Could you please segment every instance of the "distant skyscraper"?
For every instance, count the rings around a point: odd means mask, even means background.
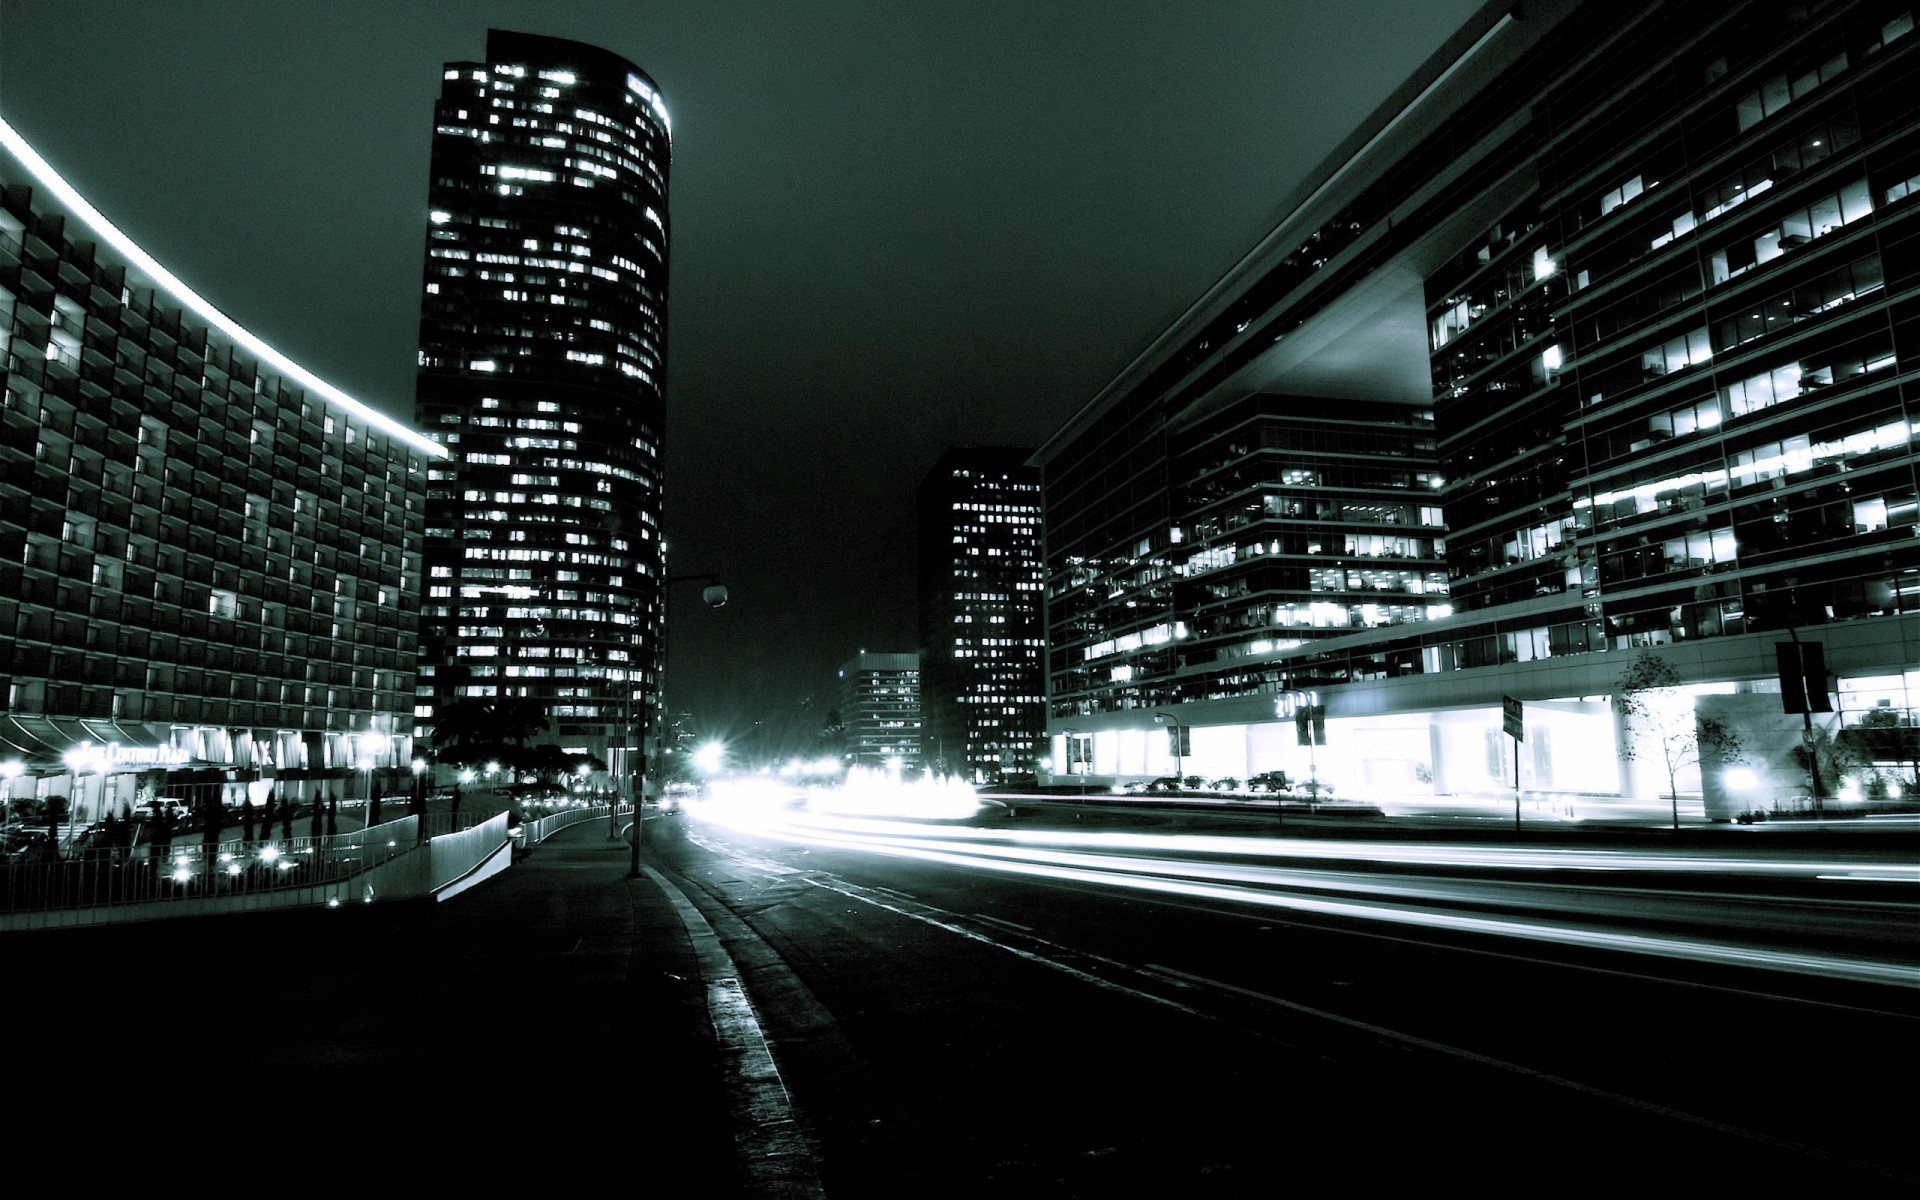
[[[426,503],[427,594],[423,606],[419,718],[423,728],[451,700],[520,699],[545,707],[551,738],[566,749],[602,754],[622,774],[637,712],[633,699],[654,692],[664,555],[660,534],[668,273],[669,120],[658,90],[639,67],[605,50],[565,40],[492,30],[485,62],[448,64],[434,117],[417,399],[417,423],[452,451],[451,461],[434,469]]]
[[[1038,470],[1027,463],[1032,450],[1001,447],[954,447],[943,454],[919,486],[917,521],[923,759],[933,769],[980,783],[1035,770],[1045,731],[1040,483]]]
[[[918,769],[921,722],[918,655],[910,653],[870,653],[863,650],[841,667],[837,675],[844,761],[850,766],[885,768],[896,759],[904,772]]]

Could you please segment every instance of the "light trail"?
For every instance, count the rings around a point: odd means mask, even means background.
[[[1597,897],[1593,889],[1462,880],[1389,879],[1321,868],[1291,869],[1245,858],[1361,860],[1402,866],[1478,867],[1484,869],[1712,872],[1715,875],[1820,877],[1858,865],[1747,856],[1730,860],[1687,854],[1342,842],[1338,844],[1297,839],[992,829],[802,812],[780,804],[698,805],[697,816],[760,838],[1203,901],[1920,989],[1920,966],[1912,962],[1788,949],[1752,940],[1779,930],[1757,920],[1753,908],[1765,898],[1625,889]],[[1594,924],[1595,918],[1723,923],[1729,940],[1628,931]],[[1891,918],[1906,918],[1920,907],[1884,904],[1863,907],[1850,918],[1859,930],[1884,929]],[[1920,863],[1910,870],[1875,865],[1874,876],[1896,882],[1920,883]],[[1801,921],[1812,931],[1830,933],[1835,919],[1829,908]],[[1541,916],[1521,916],[1507,912],[1459,912],[1436,904],[1503,910],[1523,907]],[[1894,919],[1895,928],[1913,929],[1912,919]]]
[[[1335,840],[1260,836],[986,828],[882,817],[856,817],[823,810],[803,810],[773,800],[753,803],[702,803],[692,806],[703,819],[771,838],[800,838],[819,844],[861,845],[865,839],[917,839],[944,844],[1058,848],[1065,851],[1163,855],[1189,858],[1202,855],[1357,861],[1410,866],[1546,871],[1649,872],[1851,879],[1920,885],[1920,864],[1850,862],[1829,857],[1801,858],[1780,850],[1767,855],[1707,855],[1683,850],[1661,851],[1514,846],[1468,846],[1376,840]]]

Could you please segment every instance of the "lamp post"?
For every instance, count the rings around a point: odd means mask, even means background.
[[[85,789],[85,778],[89,773],[102,775],[101,787],[103,794],[108,765],[106,748],[89,742],[84,742],[67,751],[62,760],[74,777],[68,800],[67,820],[70,840],[78,833],[82,794]],[[51,831],[57,844],[57,822]],[[89,810],[98,812],[98,804]]]
[[[10,759],[0,763],[0,829],[11,823],[11,794],[15,780],[24,772],[24,763],[17,759]]]
[[[1178,722],[1178,715],[1161,711],[1155,713],[1153,718],[1156,723],[1166,725],[1169,731],[1170,743],[1175,761],[1176,791],[1184,789],[1184,776],[1182,748],[1181,744],[1183,728]]]
[[[424,775],[427,765],[424,759],[417,757],[410,762],[413,775],[413,788],[410,808],[416,818],[416,842],[425,840],[426,810],[424,783]]]
[[[644,837],[644,807],[650,710],[642,687],[637,697],[638,713],[629,711],[630,728],[636,753],[629,778],[633,801],[634,830],[631,845],[629,878],[640,875],[641,844]],[[716,574],[693,574],[665,577],[661,587],[661,636],[659,650],[661,685],[658,690],[664,698],[665,651],[667,594],[673,584],[695,582],[704,584],[701,601],[714,610],[724,606],[729,598],[728,590]],[[631,675],[629,681],[629,705],[636,701]]]
[[[359,751],[360,765],[366,770],[367,782],[363,824],[368,827],[378,823],[379,813],[374,797],[374,771],[390,746],[389,738],[377,730],[370,730],[359,738]]]

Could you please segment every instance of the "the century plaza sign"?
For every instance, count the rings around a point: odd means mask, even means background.
[[[144,767],[185,765],[189,760],[189,755],[185,749],[170,744],[156,745],[129,745],[113,742],[106,745],[106,755],[110,764],[117,767]]]

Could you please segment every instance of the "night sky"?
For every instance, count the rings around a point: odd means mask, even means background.
[[[673,573],[722,573],[733,594],[725,610],[702,611],[694,589],[675,589],[668,698],[713,733],[810,736],[821,726],[834,667],[857,652],[916,648],[913,488],[949,443],[1039,445],[1276,223],[1284,196],[1480,6],[1480,0],[913,3],[402,0],[0,0],[0,113],[108,216],[197,290],[304,366],[369,404],[410,422],[432,109],[444,62],[481,59],[493,26],[595,43],[635,61],[661,86],[673,120],[666,525]]]

